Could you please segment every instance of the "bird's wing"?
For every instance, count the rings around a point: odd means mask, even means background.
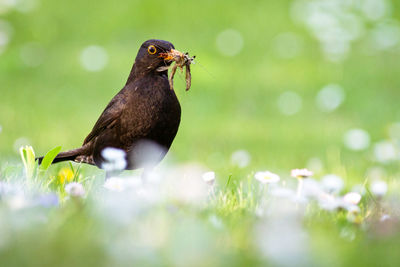
[[[100,135],[104,130],[114,127],[118,120],[123,110],[125,105],[124,96],[123,92],[118,93],[110,102],[105,109],[95,124],[92,130],[84,140],[83,145],[88,143],[96,137]]]

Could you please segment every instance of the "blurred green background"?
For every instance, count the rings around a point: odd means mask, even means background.
[[[16,149],[23,144],[32,144],[39,155],[60,144],[64,150],[79,147],[109,100],[123,87],[140,44],[150,38],[164,39],[172,42],[176,48],[197,56],[196,64],[192,68],[192,89],[185,93],[183,75],[175,76],[175,88],[183,109],[181,126],[168,158],[178,162],[199,161],[214,169],[228,167],[233,151],[244,150],[250,152],[253,168],[268,168],[276,171],[308,166],[315,170],[321,169],[328,172],[340,165],[361,177],[372,164],[394,166],[399,157],[394,138],[399,135],[400,112],[398,108],[400,95],[400,51],[399,2],[386,0],[330,1],[318,0],[236,1],[105,1],[0,0],[0,156],[3,160],[17,157]]]

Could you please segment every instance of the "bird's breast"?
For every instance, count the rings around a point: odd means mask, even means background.
[[[177,132],[180,123],[181,113],[181,108],[178,100],[173,90],[169,89],[168,80],[162,77],[154,79],[147,80],[135,87],[137,88],[131,96],[128,102],[129,107],[125,111],[123,121],[128,122],[122,127],[132,134],[125,137],[133,141],[139,138],[150,139],[166,147],[170,146]]]

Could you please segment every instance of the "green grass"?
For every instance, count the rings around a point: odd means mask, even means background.
[[[212,186],[202,180],[202,169],[195,165],[179,166],[173,165],[157,170],[155,177],[143,183],[137,173],[126,173],[120,178],[112,178],[104,184],[104,173],[75,164],[56,164],[49,169],[36,172],[29,178],[23,173],[32,173],[28,168],[37,169],[36,164],[24,167],[20,164],[1,167],[0,204],[2,239],[0,257],[7,266],[89,266],[130,266],[134,265],[157,266],[266,266],[286,265],[345,266],[391,266],[400,259],[396,252],[399,239],[397,209],[399,184],[395,181],[389,182],[389,192],[384,198],[375,196],[368,189],[371,183],[367,181],[364,185],[366,191],[359,204],[360,211],[353,213],[341,208],[326,210],[319,205],[318,197],[307,197],[307,202],[296,200],[295,195],[297,180],[285,173],[278,184],[263,185],[254,178],[254,171],[232,167],[229,177],[217,172],[217,179]],[[73,182],[81,183],[85,191],[82,195],[69,192],[66,185]],[[277,187],[294,192],[284,195],[275,193]],[[305,197],[310,191],[306,185],[302,193]],[[386,220],[382,220],[382,215],[389,215]],[[344,194],[348,189],[342,189],[340,195]],[[120,182],[119,186],[114,186],[116,181]]]
[[[379,27],[399,23],[399,3],[385,0],[387,11],[381,18],[372,19],[358,6],[337,1],[317,14],[333,14],[342,30],[362,31],[351,43],[347,55],[343,60],[335,62],[328,60],[312,28],[324,24],[316,18],[309,26],[294,17],[296,4],[304,8],[307,3],[323,3],[323,0],[301,1],[203,1],[199,2],[175,0],[164,3],[141,1],[64,1],[41,0],[33,10],[24,13],[0,3],[0,21],[9,23],[13,29],[9,42],[0,56],[0,183],[14,184],[26,193],[0,191],[0,260],[8,266],[132,266],[263,266],[267,265],[342,266],[395,266],[398,261],[399,231],[397,206],[399,199],[399,133],[393,134],[392,127],[400,118],[398,107],[400,79],[400,41],[387,48],[376,49],[378,44],[396,37],[396,28],[388,34],[374,35]],[[183,76],[176,75],[174,82],[183,113],[179,132],[166,158],[158,168],[165,182],[151,184],[162,198],[152,201],[136,192],[111,193],[104,189],[104,172],[92,166],[64,163],[52,165],[46,170],[32,170],[33,179],[27,180],[19,154],[19,146],[30,144],[39,156],[60,145],[65,150],[80,146],[108,102],[124,85],[140,44],[151,37],[171,41],[178,49],[196,56],[196,64],[192,66],[192,89],[185,93]],[[367,192],[359,205],[361,210],[356,223],[347,220],[347,211],[325,211],[313,200],[302,206],[285,199],[278,202],[267,188],[263,192],[254,177],[256,171],[269,170],[281,176],[280,186],[296,190],[296,180],[289,176],[290,170],[304,167],[312,169],[318,182],[329,173],[339,175],[344,181],[342,195],[357,184],[365,184],[367,189],[377,178],[388,183],[388,193],[380,201]],[[183,200],[181,194],[192,192],[181,179],[182,169],[198,164],[201,171],[213,170],[217,176],[214,191],[199,199]],[[322,87],[331,83],[340,85],[346,94],[343,103],[332,112],[323,112],[317,107],[315,99]],[[99,45],[107,51],[109,59],[104,69],[98,72],[87,72],[80,64],[79,55],[88,45]],[[243,37],[243,48],[234,57],[224,56],[216,44],[217,36],[226,29],[235,29]],[[277,35],[288,32],[295,34],[300,42],[300,52],[292,58],[284,58],[276,52]],[[350,150],[343,143],[345,133],[352,128],[361,128],[370,135],[370,145],[359,151]],[[302,107],[295,115],[283,115],[277,104],[279,97],[286,91],[296,92],[302,98]],[[396,154],[393,160],[381,161],[376,160],[376,145],[383,140],[391,141]],[[24,64],[24,46],[35,42],[42,50],[29,56],[40,59],[41,63],[34,67]],[[241,170],[231,162],[232,152],[245,149],[251,156],[250,164]],[[79,182],[85,187],[85,198],[71,198],[65,190],[65,185],[72,181]],[[60,205],[45,207],[37,204],[37,198],[45,193],[56,194]],[[190,174],[191,180],[201,188],[205,185],[198,174]],[[157,190],[176,187],[175,196]],[[123,173],[124,179],[141,174],[136,171]],[[389,221],[378,222],[383,212],[391,216]],[[267,253],[276,241],[276,256]],[[309,159],[316,159],[322,166],[311,165]],[[280,258],[282,252],[287,261],[277,262]],[[340,48],[340,41],[336,40],[333,47]],[[229,42],[223,50],[230,50]],[[4,29],[0,23],[0,34]]]

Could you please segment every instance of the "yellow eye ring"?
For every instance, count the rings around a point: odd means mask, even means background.
[[[148,48],[148,53],[152,55],[156,53],[157,51],[156,47],[154,45],[150,45]]]

